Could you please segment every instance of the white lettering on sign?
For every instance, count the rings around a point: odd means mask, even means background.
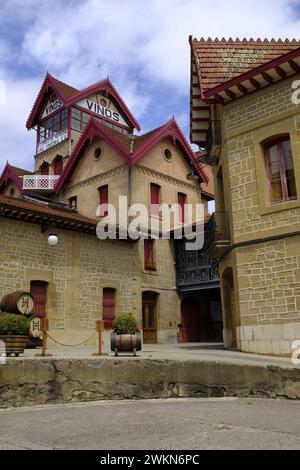
[[[55,134],[51,137],[45,141],[39,144],[37,149],[37,153],[40,153],[55,145],[56,145],[66,139],[67,139],[68,135],[68,130],[66,129],[59,133]]]
[[[129,126],[119,113],[106,107],[99,104],[89,99],[86,99],[76,103],[80,106],[100,116],[105,117],[110,120],[116,123],[119,123],[127,127]]]
[[[63,104],[60,99],[56,99],[56,100],[47,105],[42,115],[42,118],[44,118],[50,115],[57,110],[63,106]]]

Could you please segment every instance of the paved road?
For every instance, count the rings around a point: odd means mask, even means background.
[[[0,449],[122,449],[163,450],[181,449],[300,449],[300,401],[226,398],[215,399],[190,399],[100,402],[68,405],[54,405],[4,410],[0,410]]]

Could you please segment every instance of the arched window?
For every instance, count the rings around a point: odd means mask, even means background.
[[[40,171],[41,175],[49,175],[49,164],[47,162],[43,162],[43,163],[40,168]]]
[[[268,181],[268,185],[270,196],[271,203],[279,203],[297,198],[293,159],[290,139],[288,136],[283,138],[277,139],[267,143],[264,145],[266,166]]]
[[[63,170],[63,161],[62,156],[59,156],[59,155],[55,158],[54,163],[54,175],[61,175]]]
[[[112,288],[104,288],[103,291],[103,315],[104,327],[105,329],[109,329],[113,328],[113,323],[115,318],[116,312],[115,313],[116,303],[116,290]]]

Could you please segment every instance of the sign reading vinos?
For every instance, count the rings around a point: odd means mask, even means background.
[[[50,103],[48,103],[42,115],[42,118],[44,118],[50,115],[59,109],[63,106],[63,104],[60,99],[56,99]]]
[[[95,102],[89,99],[84,99],[77,103],[77,105],[88,110],[88,111],[93,112],[93,113],[106,118],[110,120],[128,127],[128,125],[126,122],[119,113],[102,105]]]

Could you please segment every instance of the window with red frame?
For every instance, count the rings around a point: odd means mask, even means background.
[[[159,185],[153,183],[152,182],[150,186],[151,206],[151,213],[152,215],[159,216],[159,211],[160,197],[160,193],[161,189]]]
[[[74,210],[77,210],[77,196],[76,196],[69,198],[69,207]]]
[[[113,323],[115,318],[116,312],[115,313],[116,305],[116,290],[112,288],[104,288],[103,291],[103,315],[104,327],[105,329],[109,329],[113,328]]]
[[[41,175],[49,175],[49,164],[46,162],[45,162],[41,165],[40,170]]]
[[[108,204],[108,185],[104,185],[106,186],[103,186],[98,189],[99,195],[99,203],[101,207],[100,208],[100,217],[105,217],[109,214],[108,213],[107,207],[104,206]]]
[[[280,139],[265,144],[265,154],[266,168],[268,180],[268,185],[271,203],[277,203],[286,201],[296,199],[297,195],[295,178],[292,152],[290,139],[288,137]]]
[[[63,170],[63,158],[61,156],[57,156],[54,161],[54,175],[61,175]]]
[[[154,244],[155,240],[149,239],[145,239],[144,242],[144,259],[145,269],[147,270],[156,271],[155,255]]]
[[[43,120],[39,126],[38,131],[38,143],[42,143],[46,141],[54,135],[66,129],[68,125],[67,120],[68,114],[66,108],[55,113],[47,119]]]
[[[185,211],[186,195],[183,193],[178,193],[178,197],[179,213],[179,221],[180,223],[184,223],[185,221]]]

